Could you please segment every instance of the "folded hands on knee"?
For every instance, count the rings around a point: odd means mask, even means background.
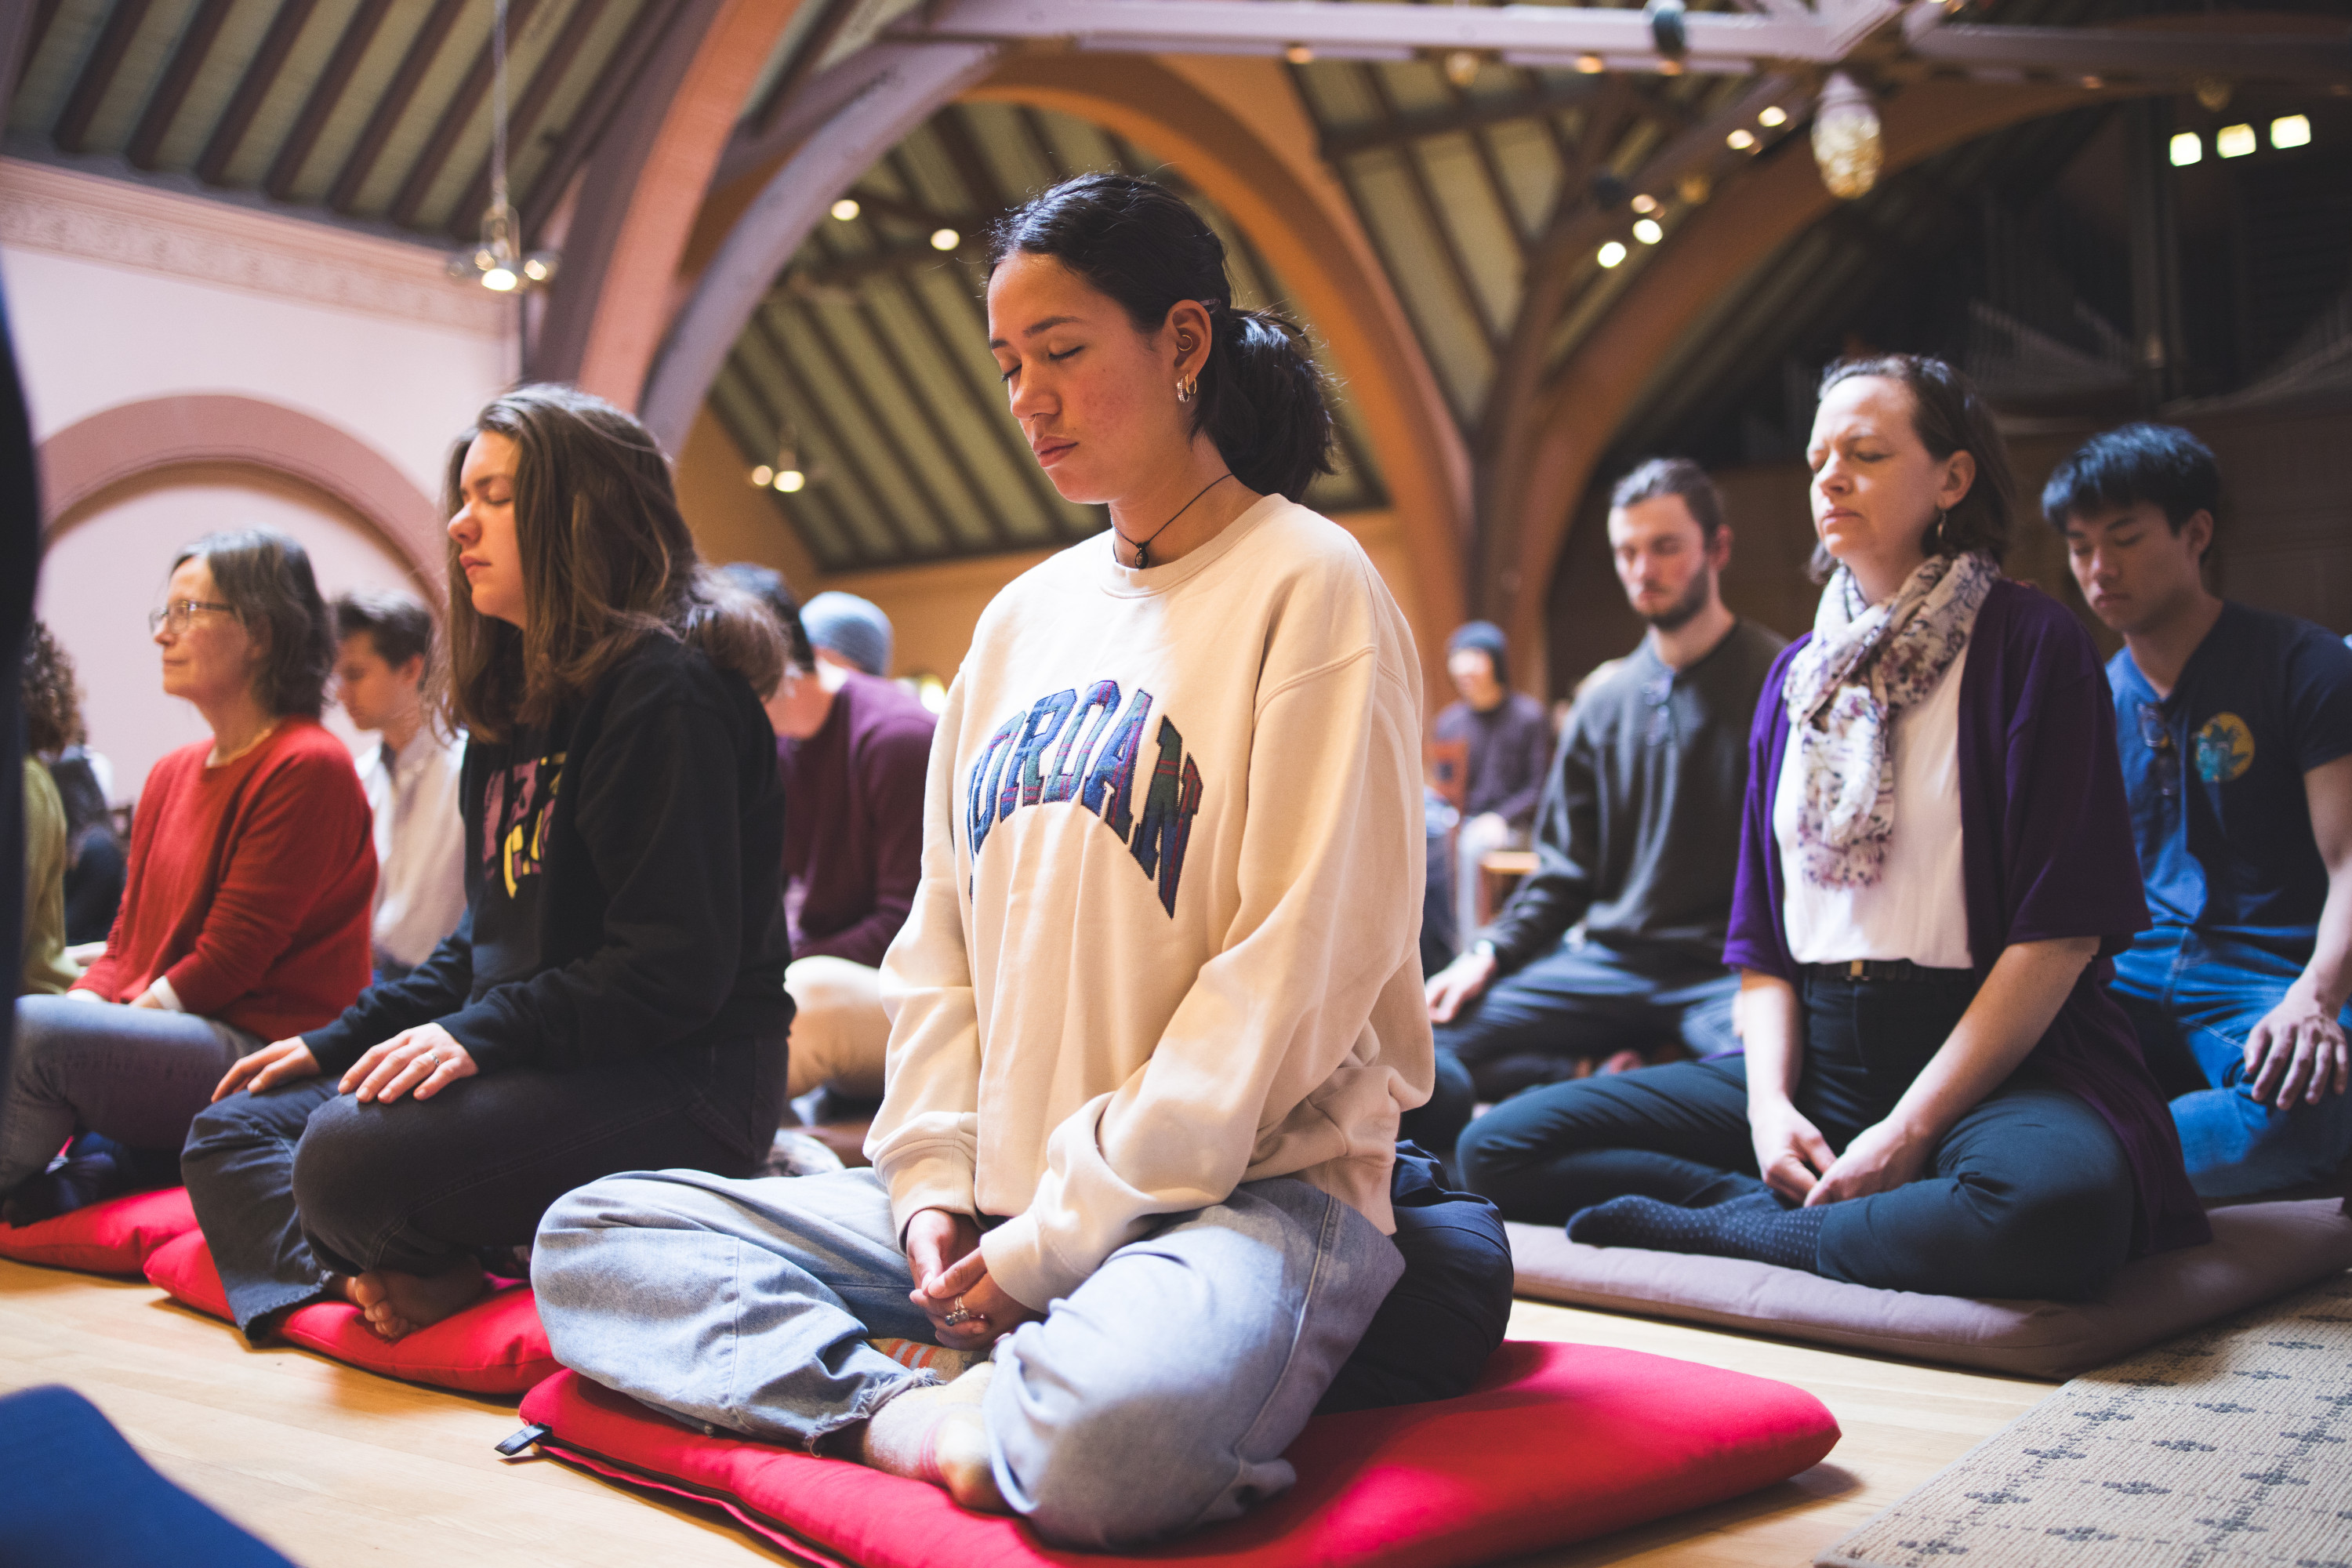
[[[972,1217],[930,1207],[918,1212],[908,1223],[905,1239],[906,1254],[915,1286],[908,1299],[930,1319],[939,1344],[968,1352],[981,1351],[1024,1321],[1040,1319],[1045,1315],[1005,1292],[990,1276],[979,1247],[980,1230]]]
[[[1925,1168],[1929,1144],[1892,1120],[1882,1121],[1859,1132],[1842,1154],[1833,1152],[1816,1127],[1785,1098],[1759,1100],[1751,1097],[1749,1117],[1754,1148],[1762,1179],[1779,1194],[1810,1207],[1892,1190],[1917,1178]]]

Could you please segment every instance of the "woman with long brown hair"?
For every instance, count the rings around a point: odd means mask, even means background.
[[[392,1338],[459,1310],[485,1289],[478,1250],[528,1243],[545,1206],[572,1187],[619,1170],[669,1166],[747,1173],[767,1148],[781,1113],[789,1005],[779,886],[782,812],[772,732],[759,701],[781,671],[781,637],[766,612],[702,566],[677,508],[666,459],[642,426],[608,404],[569,388],[534,385],[493,400],[451,459],[447,706],[470,736],[462,778],[468,910],[457,931],[407,978],[371,989],[336,1021],[260,1049],[226,1075],[190,1136],[183,1168],[237,1322],[250,1334],[286,1309],[330,1295],[349,1299]]]

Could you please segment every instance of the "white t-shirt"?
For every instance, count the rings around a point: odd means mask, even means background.
[[[1801,731],[1792,724],[1774,802],[1773,826],[1780,855],[1785,894],[1784,922],[1791,955],[1800,963],[1839,963],[1853,959],[1906,960],[1927,967],[1960,969],[1971,967],[1967,926],[1958,751],[1959,697],[1968,652],[1965,647],[1926,698],[1895,715],[1890,748],[1895,775],[1894,822],[1879,879],[1865,888],[1824,888],[1804,879],[1798,851],[1797,829],[1802,794],[1799,752]]]
[[[901,1229],[921,1207],[1011,1216],[982,1242],[990,1273],[1018,1300],[1043,1309],[1161,1216],[1222,1202],[1240,1182],[1291,1174],[1393,1229],[1388,1186],[1399,1114],[1428,1098],[1434,1063],[1416,944],[1423,875],[1419,662],[1406,622],[1362,549],[1345,530],[1304,508],[1269,496],[1206,545],[1166,567],[1124,569],[1100,535],[1055,555],[1008,585],[984,612],[940,721],[927,787],[921,879],[909,916],[881,967],[891,1017],[885,1100],[866,1143]]]
[[[463,827],[458,785],[464,746],[462,735],[444,742],[429,726],[421,730],[388,767],[381,742],[355,760],[372,813],[378,871],[372,923],[372,946],[376,954],[412,967],[424,962],[457,924],[465,910]]]

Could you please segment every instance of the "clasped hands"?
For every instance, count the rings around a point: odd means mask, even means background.
[[[1923,1174],[1933,1142],[1916,1135],[1891,1120],[1879,1121],[1857,1133],[1843,1153],[1834,1153],[1816,1127],[1784,1097],[1762,1099],[1751,1095],[1749,1115],[1753,1144],[1762,1178],[1779,1195],[1809,1207],[1865,1196],[1900,1187]]]
[[[436,1023],[408,1029],[370,1048],[340,1078],[337,1092],[355,1092],[358,1101],[390,1103],[409,1093],[419,1102],[432,1098],[453,1082],[476,1075],[479,1069],[467,1049]],[[302,1037],[297,1037],[277,1041],[237,1060],[212,1093],[215,1102],[242,1088],[253,1093],[320,1074],[321,1068]]]
[[[1045,1314],[1014,1299],[991,1278],[979,1247],[980,1229],[971,1216],[926,1207],[909,1220],[905,1236],[906,1255],[915,1287],[908,1299],[931,1320],[937,1342],[949,1349],[980,1352],[1023,1322],[1041,1319]]]

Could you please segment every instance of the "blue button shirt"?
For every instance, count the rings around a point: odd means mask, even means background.
[[[2352,651],[2333,635],[2307,622],[2230,603],[2187,662],[2170,696],[2160,700],[2126,649],[2106,666],[2116,705],[2119,750],[2154,931],[2140,940],[2168,944],[2181,928],[2256,942],[2299,963],[2309,957],[2329,883],[2311,826],[2304,774],[2352,751]]]

